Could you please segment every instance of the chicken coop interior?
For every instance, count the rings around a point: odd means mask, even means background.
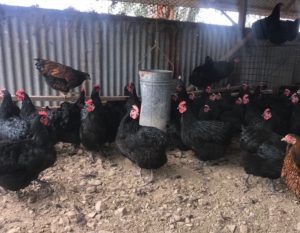
[[[25,88],[31,96],[54,96],[58,93],[50,89],[41,79],[38,72],[34,67],[34,58],[44,58],[58,62],[89,73],[93,80],[85,84],[89,91],[94,83],[100,83],[103,88],[103,96],[115,96],[122,95],[123,88],[130,80],[135,83],[139,93],[138,76],[138,69],[172,69],[174,78],[181,77],[188,86],[192,70],[203,63],[206,56],[210,56],[214,60],[229,60],[236,56],[240,56],[240,62],[236,69],[229,78],[233,84],[265,82],[270,88],[299,83],[299,38],[279,46],[266,41],[257,40],[250,36],[251,16],[263,17],[269,15],[277,1],[214,1],[208,0],[198,1],[194,0],[172,1],[148,1],[112,1],[108,14],[97,14],[96,10],[89,12],[80,12],[72,8],[61,11],[57,10],[43,9],[34,6],[29,8],[1,5],[1,22],[0,73],[1,77],[0,86],[4,87],[13,92],[15,87]],[[220,20],[228,21],[229,27],[197,22],[201,17],[201,12],[209,9],[216,9],[224,17]],[[299,3],[293,0],[286,2],[281,12],[281,17],[294,20],[299,14]],[[232,12],[236,13],[234,19],[227,14]],[[100,6],[100,1],[94,1]],[[215,85],[225,84],[221,82]]]
[[[202,233],[300,233],[300,0],[136,0],[27,0],[0,0],[0,204],[3,208],[0,215],[0,232],[15,233],[65,232],[112,233],[158,232],[167,233],[187,232]]]

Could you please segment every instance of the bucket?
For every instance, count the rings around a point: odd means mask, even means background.
[[[169,119],[170,114],[171,100],[171,91],[173,84],[172,76],[173,72],[169,70],[140,70],[139,73],[140,78],[141,94],[142,103],[139,124],[143,126],[148,126],[155,127],[161,130],[166,131],[166,126]]]

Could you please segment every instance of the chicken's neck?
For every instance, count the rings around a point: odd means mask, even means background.
[[[22,106],[20,114],[23,117],[27,117],[35,113],[36,113],[36,111],[35,107],[32,102],[31,100],[27,95],[22,103]]]
[[[0,119],[7,119],[13,116],[14,103],[13,102],[11,96],[7,95],[6,94],[1,105],[0,110]]]

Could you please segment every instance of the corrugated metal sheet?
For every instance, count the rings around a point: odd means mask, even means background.
[[[90,73],[93,80],[86,84],[88,92],[94,83],[100,83],[103,88],[103,95],[121,95],[123,88],[128,81],[133,81],[138,85],[138,69],[172,69],[174,64],[175,75],[182,75],[187,84],[189,75],[193,68],[203,62],[206,55],[210,55],[214,59],[221,57],[237,42],[240,37],[237,28],[200,24],[163,21],[158,21],[151,19],[125,17],[121,16],[99,15],[92,13],[82,13],[71,11],[44,10],[35,8],[25,8],[1,6],[0,13],[0,86],[5,87],[13,92],[18,88],[23,88],[31,95],[57,95],[58,93],[49,88],[35,68],[33,59],[38,57],[56,61]],[[156,43],[160,49],[150,49]]]

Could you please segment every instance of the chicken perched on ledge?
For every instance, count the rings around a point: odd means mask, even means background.
[[[77,70],[73,69],[72,67],[61,64],[53,61],[37,58],[36,61],[36,67],[43,76],[44,76],[47,83],[50,86],[54,89],[63,92],[64,94],[68,93],[71,89],[80,86],[85,80],[90,79],[90,75],[87,73]]]
[[[287,147],[286,153],[282,170],[281,175],[282,178],[290,190],[295,193],[298,198],[300,198],[300,138],[297,136],[293,134],[289,134],[284,137],[284,138],[280,139],[288,144]]]

